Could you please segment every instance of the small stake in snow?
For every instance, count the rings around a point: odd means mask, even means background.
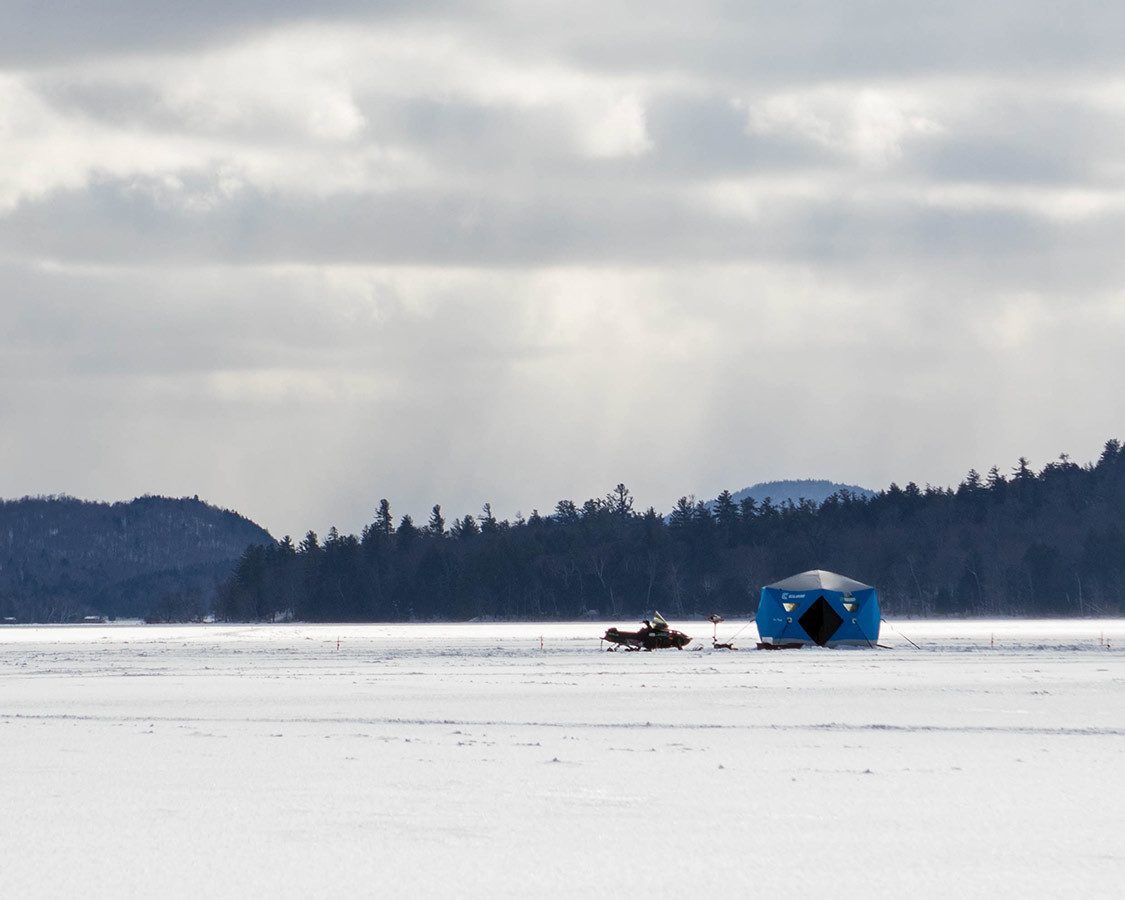
[[[340,647],[340,639],[338,636],[336,644],[336,650],[339,651]]]
[[[542,651],[544,648],[544,640],[542,634],[539,639],[540,650]]]
[[[991,635],[990,636],[990,647],[994,649],[994,634],[993,634]]]

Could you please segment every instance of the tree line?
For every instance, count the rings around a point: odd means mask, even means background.
[[[218,597],[217,614],[230,620],[269,620],[281,615],[309,621],[394,621],[493,617],[518,619],[638,616],[657,607],[673,617],[698,613],[751,614],[762,585],[810,568],[830,569],[878,586],[885,610],[901,615],[1115,615],[1125,609],[1125,455],[1119,440],[1110,440],[1096,462],[1079,466],[1064,455],[1036,473],[1024,457],[1009,471],[970,472],[956,488],[895,484],[867,499],[842,490],[821,503],[733,500],[728,490],[709,503],[682,496],[668,516],[637,508],[626,485],[580,504],[562,499],[549,514],[498,520],[487,502],[480,513],[447,521],[439,504],[422,525],[407,515],[395,522],[389,501],[382,500],[361,535],[342,535],[333,527],[323,539],[310,530],[303,539],[249,546]]]

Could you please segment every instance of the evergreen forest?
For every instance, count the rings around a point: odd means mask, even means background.
[[[723,493],[709,504],[683,496],[667,517],[652,509],[638,510],[626,485],[581,503],[563,499],[548,513],[500,521],[486,503],[480,513],[447,521],[438,505],[424,523],[396,517],[384,499],[360,535],[306,533],[303,539],[249,546],[219,595],[217,613],[229,620],[392,621],[490,617],[520,619],[591,617],[629,619],[658,608],[671,618],[701,614],[746,615],[755,612],[759,587],[806,569],[829,569],[877,586],[886,612],[897,615],[1038,615],[1061,616],[1118,615],[1125,611],[1125,449],[1111,439],[1096,462],[1080,465],[1063,456],[1036,472],[1023,457],[1009,470],[971,471],[956,488],[896,484],[867,498],[843,489],[823,502],[780,503]]]
[[[184,621],[205,617],[215,605],[217,587],[226,580],[248,544],[272,544],[271,534],[235,512],[210,505],[198,499],[145,496],[128,502],[108,503],[86,501],[65,495],[0,500],[0,622],[75,622],[88,616],[145,618],[157,621]]]

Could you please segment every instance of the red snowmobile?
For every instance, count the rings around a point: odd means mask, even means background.
[[[623,631],[611,626],[602,638],[612,645],[608,649],[612,651],[621,646],[630,651],[664,649],[675,648],[681,650],[693,639],[684,633],[669,628],[668,623],[657,611],[652,621],[643,620],[641,629],[634,631]]]

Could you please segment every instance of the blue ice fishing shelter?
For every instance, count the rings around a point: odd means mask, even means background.
[[[828,571],[810,570],[762,588],[756,620],[761,643],[778,647],[792,647],[813,644],[830,647],[851,645],[874,647],[878,640],[881,617],[876,588]]]

